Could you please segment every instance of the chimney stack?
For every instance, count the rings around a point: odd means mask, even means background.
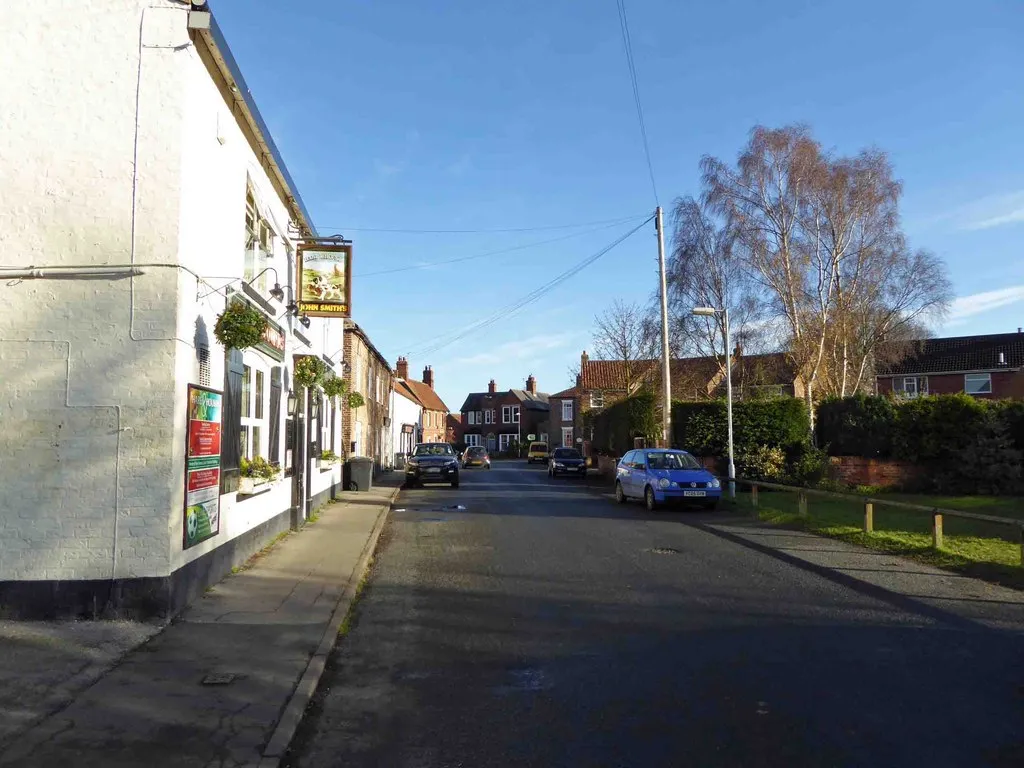
[[[422,381],[432,389],[434,388],[434,379],[433,374],[432,367],[428,365],[424,368]]]
[[[589,360],[589,357],[586,351],[584,350],[581,355],[581,371],[585,367]]]
[[[488,386],[488,392],[491,394],[495,394],[497,390],[496,389],[496,381],[493,379],[491,379]]]
[[[406,380],[408,379],[408,360],[404,357],[399,357],[396,366],[396,376],[401,379]]]
[[[535,377],[531,374],[528,378],[526,382],[526,390],[532,394],[536,394],[537,390],[536,385],[536,381]]]
[[[742,346],[738,343],[735,347],[733,354],[734,359],[738,359],[742,356],[743,350]]]

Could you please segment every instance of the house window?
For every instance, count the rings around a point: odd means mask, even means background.
[[[906,398],[914,398],[928,394],[928,382],[927,377],[904,377],[901,379],[894,379],[893,384],[894,391]]]
[[[503,419],[503,423],[520,423],[520,406],[503,406],[502,411]]]
[[[464,436],[467,447],[476,447],[482,445],[482,436],[475,434],[468,434]]]
[[[565,447],[572,447],[574,438],[573,435],[573,427],[563,427],[561,430],[561,435],[562,445]]]
[[[504,451],[508,450],[511,443],[516,439],[516,435],[512,434],[501,434],[497,437],[499,437],[499,443],[498,441],[499,450]]]
[[[562,417],[562,421],[573,421],[573,402],[570,400],[563,400],[561,404]]]
[[[590,406],[593,408],[604,408],[604,397],[603,392],[592,392],[589,399],[590,401]]]
[[[268,389],[265,385],[266,375],[264,371],[245,365],[242,372],[241,391],[241,423],[239,435],[239,456],[249,459],[267,455],[267,446],[264,439],[267,435],[269,426],[267,415],[269,410],[268,397]]]
[[[494,422],[495,413],[493,409],[489,409],[484,411],[484,424],[493,424]]]
[[[251,187],[246,195],[245,232],[245,252],[243,276],[244,280],[251,283],[254,277],[270,265],[273,259],[275,235],[269,224],[258,212]],[[265,272],[258,279],[254,287],[261,293],[266,293],[268,276]]]
[[[990,373],[981,373],[977,374],[965,374],[964,381],[964,391],[968,394],[974,395],[987,394],[992,394],[992,382]]]

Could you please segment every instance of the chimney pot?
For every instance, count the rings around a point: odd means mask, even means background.
[[[1001,367],[1006,365],[1005,353],[1003,352],[999,352],[998,355],[998,363]]]
[[[526,382],[526,386],[527,390],[532,394],[536,394],[536,381],[535,377],[531,374],[528,378]]]
[[[496,381],[493,379],[491,379],[488,386],[488,391],[491,395],[496,393]]]
[[[398,358],[396,369],[396,376],[404,380],[408,380],[408,361],[404,356]]]
[[[428,365],[424,368],[422,381],[432,389],[434,388],[434,379],[433,374],[432,367]]]

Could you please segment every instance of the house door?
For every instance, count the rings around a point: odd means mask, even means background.
[[[489,433],[486,438],[487,448],[489,452],[494,452],[496,448],[496,437],[494,433]]]

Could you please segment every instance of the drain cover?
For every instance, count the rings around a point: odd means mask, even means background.
[[[211,673],[202,679],[202,685],[227,685],[234,681],[237,676],[233,673]]]
[[[648,551],[654,554],[670,555],[675,554],[679,554],[679,550],[673,548],[663,547],[657,547],[649,550]]]

